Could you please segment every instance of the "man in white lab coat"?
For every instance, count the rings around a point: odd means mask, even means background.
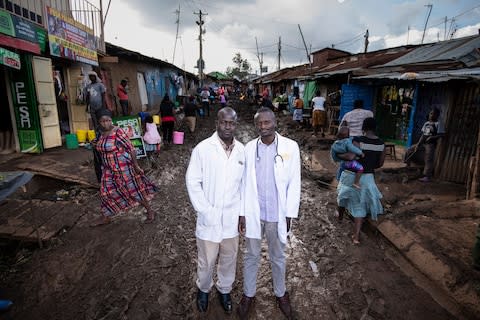
[[[230,294],[235,277],[238,246],[238,223],[240,212],[242,211],[241,188],[245,165],[244,145],[234,138],[237,121],[237,114],[231,107],[225,107],[218,112],[216,132],[210,137],[199,143],[193,150],[186,175],[186,183],[190,200],[197,214],[196,231],[198,259],[196,284],[198,288],[197,297],[197,307],[200,312],[206,312],[208,307],[208,296],[213,284],[213,271],[218,258],[216,288],[219,294],[220,302],[226,313],[232,313],[232,303]]]
[[[260,108],[254,118],[255,125],[260,137],[249,142],[245,147],[246,161],[245,179],[243,191],[244,210],[239,218],[239,232],[246,237],[246,252],[244,258],[244,292],[238,310],[241,319],[246,319],[255,296],[257,275],[261,257],[261,249],[262,237],[266,238],[272,271],[273,287],[279,307],[286,317],[290,319],[292,314],[288,292],[286,291],[285,278],[286,269],[285,248],[287,240],[287,235],[290,230],[292,218],[297,218],[300,200],[301,176],[300,154],[298,144],[294,141],[280,135],[276,132],[276,121],[274,113],[268,108]]]

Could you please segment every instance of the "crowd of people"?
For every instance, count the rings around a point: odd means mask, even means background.
[[[273,292],[279,308],[286,318],[292,319],[293,313],[286,282],[286,243],[293,226],[292,220],[298,217],[301,188],[301,166],[299,145],[278,133],[276,116],[267,92],[262,92],[253,121],[258,136],[245,145],[235,139],[238,117],[236,111],[227,105],[224,93],[219,91],[220,108],[216,114],[216,131],[193,148],[185,178],[188,194],[196,215],[197,270],[196,283],[197,290],[196,303],[198,311],[203,313],[208,310],[209,296],[214,286],[221,306],[228,315],[233,312],[232,289],[236,276],[239,238],[244,236],[246,249],[243,260],[243,293],[237,307],[239,319],[247,319],[254,305],[257,288],[257,275],[262,255],[262,239],[266,240],[272,273]],[[337,218],[340,223],[347,213],[353,218],[352,245],[359,245],[362,225],[367,217],[376,220],[383,212],[382,195],[375,182],[375,171],[383,166],[385,159],[385,143],[376,133],[377,125],[373,113],[364,109],[363,101],[355,100],[352,111],[346,113],[341,120],[336,141],[332,144],[331,159],[338,163],[337,181]],[[93,143],[98,164],[97,175],[101,183],[100,192],[102,217],[92,225],[109,224],[113,216],[136,205],[142,205],[146,210],[146,222],[153,222],[155,214],[150,205],[150,200],[158,189],[146,176],[137,161],[134,147],[125,131],[112,125],[112,112],[96,106],[103,87],[96,85],[96,75],[91,74],[92,86],[89,97],[89,111],[95,115],[98,133]],[[430,182],[433,174],[433,160],[435,148],[443,132],[438,122],[439,112],[435,108],[422,128],[422,137],[407,153],[407,159],[422,148],[424,152],[425,168],[421,182]],[[210,91],[205,87],[197,98],[191,95],[182,105],[183,119],[190,134],[195,131],[197,117],[209,117],[211,110]],[[178,109],[166,94],[161,103],[159,113],[162,125],[163,143],[171,143]],[[318,91],[311,102],[313,131],[325,134],[325,100]],[[151,151],[156,151],[162,140],[151,115],[145,118],[145,140]],[[304,103],[297,94],[294,100],[293,120],[301,122]],[[480,267],[480,228],[474,253],[474,267]]]

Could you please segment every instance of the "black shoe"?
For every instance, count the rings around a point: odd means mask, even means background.
[[[219,293],[218,292],[220,303],[226,313],[228,314],[232,313],[232,308],[233,310],[231,297],[230,293],[225,294]]]
[[[245,320],[248,319],[248,315],[251,308],[254,303],[255,299],[255,297],[248,297],[244,295],[243,295],[237,309],[237,312],[241,320]]]
[[[201,291],[202,290],[198,290],[197,295],[197,307],[199,312],[206,312],[208,308],[208,298],[209,294]]]

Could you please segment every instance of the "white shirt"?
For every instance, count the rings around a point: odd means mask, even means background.
[[[314,97],[312,100],[313,104],[314,103],[313,108],[314,110],[318,110],[325,111],[324,104],[326,100],[324,97]]]
[[[193,149],[186,175],[186,185],[191,202],[197,214],[196,231],[196,237],[200,239],[219,243],[224,239],[238,237],[238,222],[240,213],[244,211],[241,193],[241,188],[245,165],[244,145],[237,140],[229,157],[220,142],[216,131],[211,137],[202,141]]]
[[[364,133],[362,131],[363,121],[367,118],[372,117],[374,116],[372,111],[359,108],[346,113],[343,117],[340,123],[346,121],[348,125],[350,133],[350,137],[360,136]]]

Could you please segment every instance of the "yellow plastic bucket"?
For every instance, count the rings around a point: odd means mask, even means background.
[[[88,138],[89,143],[90,142],[93,141],[96,137],[95,131],[93,130],[88,130],[87,134]]]
[[[87,138],[87,130],[77,130],[76,134],[77,136],[78,142],[81,143],[85,143]]]
[[[159,125],[161,122],[160,116],[158,115],[153,115],[153,120],[155,124]]]

